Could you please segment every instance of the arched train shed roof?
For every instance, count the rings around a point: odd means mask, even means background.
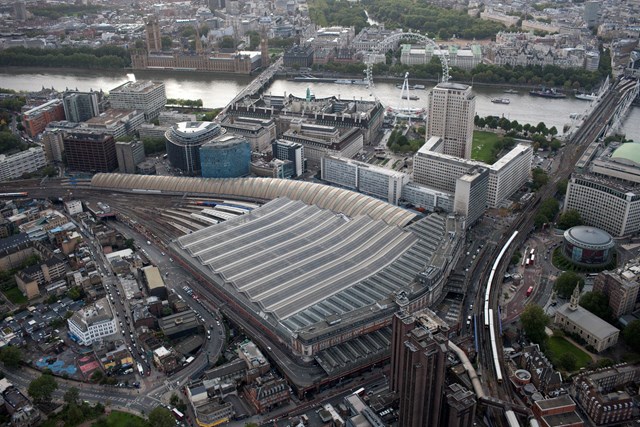
[[[128,191],[140,191],[151,190],[155,192],[197,195],[197,196],[224,197],[244,199],[270,200],[282,197],[300,201],[352,217],[365,214],[376,220],[381,220],[392,225],[404,226],[415,218],[415,214],[396,206],[369,196],[348,190],[310,182],[270,178],[242,178],[220,179],[122,174],[113,173],[109,174],[100,173],[93,176],[91,183],[92,187]]]

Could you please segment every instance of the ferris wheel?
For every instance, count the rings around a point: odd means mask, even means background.
[[[425,49],[427,45],[431,46],[440,59],[442,68],[442,76],[440,80],[442,82],[447,82],[450,78],[449,71],[448,58],[442,50],[433,40],[426,36],[417,32],[404,32],[390,35],[380,42],[373,50],[372,54],[369,55],[366,61],[367,66],[365,71],[368,84],[370,88],[374,87],[373,71],[374,59],[378,54],[382,53],[394,48],[398,42],[405,40],[410,41],[416,41],[420,43],[425,43]]]

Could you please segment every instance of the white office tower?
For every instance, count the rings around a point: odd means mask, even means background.
[[[448,83],[440,83],[429,92],[428,101],[428,112],[425,142],[434,136],[441,137],[444,142],[444,154],[466,159],[470,159],[471,155],[475,110],[475,96],[471,90],[471,86],[462,84],[446,82]]]

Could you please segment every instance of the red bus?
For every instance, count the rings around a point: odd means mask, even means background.
[[[526,296],[529,297],[533,291],[533,286],[531,286],[527,289]]]

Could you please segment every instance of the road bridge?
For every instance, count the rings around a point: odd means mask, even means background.
[[[216,118],[215,122],[221,122],[226,116],[226,112],[231,106],[248,96],[252,96],[260,92],[271,83],[275,75],[280,69],[283,64],[283,58],[280,57],[260,74],[248,85],[233,98],[223,109]]]

